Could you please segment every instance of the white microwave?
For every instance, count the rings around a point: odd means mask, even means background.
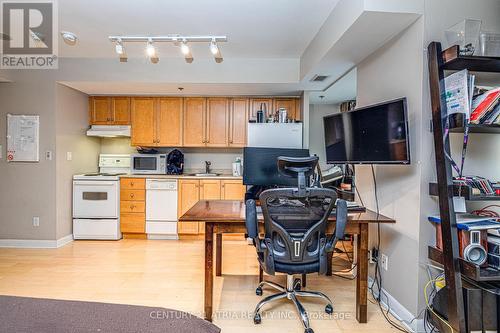
[[[167,154],[131,154],[131,174],[167,174]]]

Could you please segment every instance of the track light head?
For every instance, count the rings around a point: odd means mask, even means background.
[[[183,40],[180,47],[181,47],[181,52],[185,55],[191,54],[190,53],[190,49],[185,40]]]
[[[122,41],[120,40],[116,43],[115,50],[118,55],[121,55],[125,53],[124,47]]]
[[[151,57],[155,57],[156,53],[156,50],[151,39],[147,42],[146,50],[146,54],[147,52],[148,57],[153,58]]]
[[[212,39],[211,43],[210,44],[210,49],[211,53],[215,56],[216,55],[220,52],[217,44],[215,40],[216,39]]]

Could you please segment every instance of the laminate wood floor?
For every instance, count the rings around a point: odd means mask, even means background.
[[[118,241],[75,241],[59,249],[10,249],[0,248],[0,294],[7,295],[154,306],[176,309],[202,316],[203,306],[203,242],[198,240],[163,241],[153,240],[122,240]],[[302,333],[303,329],[294,311],[293,304],[285,300],[264,308],[262,324],[257,326],[253,324],[251,314],[261,297],[255,295],[255,288],[258,282],[258,270],[255,249],[244,241],[230,239],[224,242],[223,276],[214,278],[214,308],[217,312],[213,322],[222,328],[222,332],[261,332]],[[355,282],[337,277],[321,277],[313,274],[308,276],[307,289],[322,291],[331,297],[334,303],[334,315],[328,316],[323,312],[324,304],[314,300],[302,300],[311,317],[311,325],[316,333],[324,332],[379,333],[396,331],[385,320],[376,305],[368,303],[368,324],[358,324],[355,318]],[[284,283],[284,276],[275,276],[274,281]],[[271,290],[264,290],[264,296],[275,292]]]

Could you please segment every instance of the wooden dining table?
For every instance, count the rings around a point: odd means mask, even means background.
[[[205,222],[205,258],[204,315],[206,320],[211,321],[213,310],[214,253],[214,234],[216,239],[216,275],[220,276],[222,272],[222,234],[239,234],[246,233],[245,218],[245,205],[244,201],[224,200],[200,200],[178,219],[180,223],[186,222],[199,221]],[[356,319],[361,323],[367,323],[368,264],[368,246],[369,224],[386,223],[395,223],[395,220],[368,210],[356,213],[349,213],[345,233],[357,236],[356,256],[357,260],[356,271]],[[335,215],[331,215],[327,228],[327,233],[333,233],[335,226]],[[264,233],[264,227],[262,214],[258,214],[259,224],[259,232]]]

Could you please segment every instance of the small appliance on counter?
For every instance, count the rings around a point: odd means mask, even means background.
[[[121,239],[119,215],[119,175],[128,173],[130,169],[130,155],[101,154],[99,157],[99,173],[92,173],[77,175],[73,176],[73,239],[116,240]]]
[[[232,163],[232,175],[235,176],[242,176],[242,162],[240,157],[236,158],[235,162]]]
[[[184,160],[184,155],[180,150],[176,149],[173,149],[167,156],[167,174],[172,175],[179,175],[183,174]]]
[[[131,154],[131,162],[130,173],[135,174],[167,174],[167,154]]]

